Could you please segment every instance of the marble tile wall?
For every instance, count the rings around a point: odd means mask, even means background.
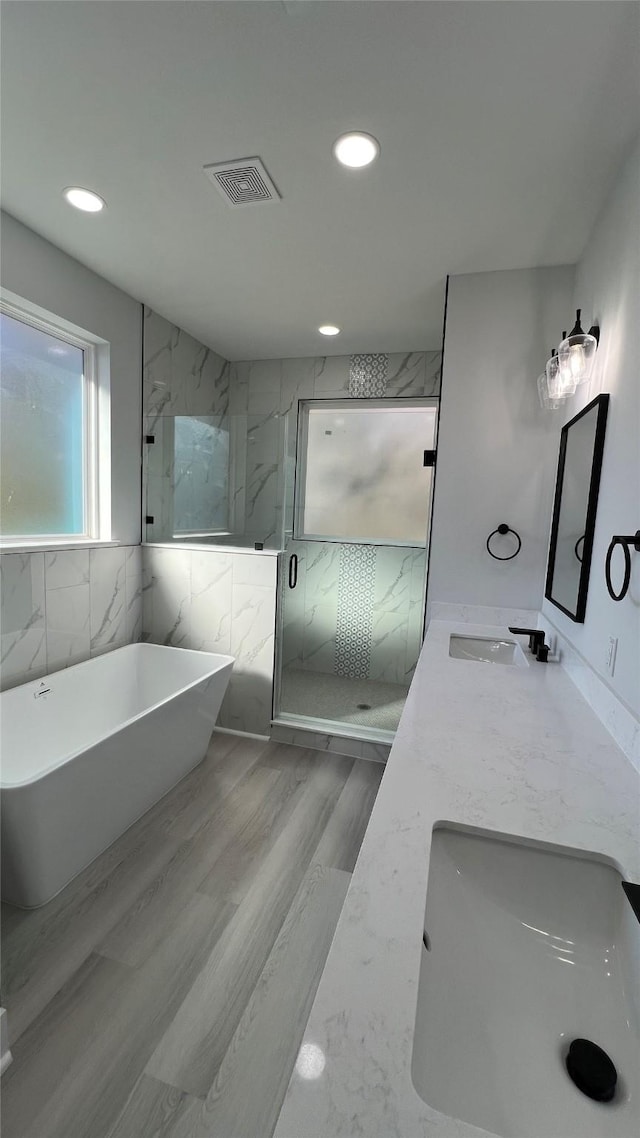
[[[234,669],[217,724],[230,729],[265,735],[269,733],[272,710],[276,604],[277,556],[267,553],[230,553],[212,549],[193,550],[143,547],[143,639],[150,642],[191,649],[231,654],[235,659]]]
[[[143,324],[143,403],[144,433],[157,439],[153,445],[145,446],[145,514],[155,517],[154,523],[147,526],[146,541],[169,540],[173,534],[173,501],[175,480],[172,420],[178,417],[206,418],[220,429],[228,430],[230,364],[216,353],[145,306]],[[191,477],[197,482],[200,470],[196,455],[192,472],[182,467],[180,475],[183,479]]]
[[[140,639],[142,632],[142,563],[140,546],[126,547],[103,547],[27,553],[3,553],[0,558],[1,687],[8,688]]]
[[[145,306],[143,330],[143,402],[145,416],[153,425],[157,417],[164,415],[195,416],[226,415],[229,409],[229,392],[230,364],[211,349],[200,343],[184,331]]]
[[[288,544],[281,576],[283,615],[282,653],[284,666],[346,675],[337,647],[349,634],[349,615],[352,605],[347,580],[355,568],[351,561],[343,556],[343,550],[355,548],[338,543],[298,541],[291,540]],[[373,564],[365,584],[366,597],[371,613],[367,626],[367,641],[364,647],[355,641],[362,630],[360,623],[355,630],[353,646],[360,661],[366,664],[366,678],[404,684],[411,681],[421,647],[426,560],[425,548],[367,547]],[[294,591],[288,588],[287,561],[294,552],[298,557],[298,581]]]
[[[290,527],[298,400],[313,398],[347,398],[357,393],[393,397],[438,396],[440,388],[441,352],[419,352],[372,356],[313,357],[229,363],[148,308],[144,312],[144,359],[143,376],[145,433],[161,441],[171,434],[169,421],[176,416],[215,416],[217,424],[229,429],[231,450],[229,527],[241,545],[251,546],[260,541],[267,548],[282,548],[284,531]],[[160,541],[173,538],[173,485],[175,477],[171,445],[146,447],[146,513],[156,520],[147,527],[147,541]]]
[[[233,477],[237,492],[244,500],[244,522],[236,515],[236,524],[242,525],[246,544],[262,540],[268,548],[282,547],[282,535],[291,527],[293,478],[296,445],[298,401],[303,399],[348,398],[357,394],[381,397],[437,397],[440,392],[441,353],[434,351],[375,355],[294,358],[230,363],[229,410],[232,417],[246,416],[247,445],[243,454],[235,447],[236,460]]]
[[[267,549],[280,547],[291,518],[298,400],[308,398],[348,398],[352,379],[352,358],[347,356],[240,362],[227,364],[213,353],[205,359],[206,349],[149,310],[145,311],[144,391],[147,432],[160,432],[162,417],[180,414],[221,414],[228,417],[231,441],[230,477],[233,529],[239,544],[251,546],[260,540]],[[251,573],[259,573],[260,555],[226,554],[216,550],[145,550],[144,637],[157,642],[229,652],[238,658],[219,722],[225,727],[267,734],[271,715],[276,587],[276,559],[267,554],[261,578],[250,586],[241,580],[247,559],[258,556]],[[284,662],[300,660],[303,667],[335,671],[340,547],[326,543],[302,543],[310,547],[301,560],[301,584],[287,611],[288,628],[283,641]],[[381,678],[410,676],[418,654],[421,628],[400,617],[383,589],[384,607],[374,605],[371,634],[371,672]],[[391,354],[383,360],[387,395],[395,397],[438,396],[440,381],[440,352]],[[153,471],[170,486],[172,471]],[[388,559],[381,561],[380,580],[385,580]],[[149,531],[147,540],[162,540],[161,536]]]

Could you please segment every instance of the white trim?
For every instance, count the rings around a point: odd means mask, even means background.
[[[83,534],[21,534],[0,536],[0,552],[77,546],[93,543],[109,543],[111,539],[111,488],[110,355],[108,342],[5,289],[0,289],[0,311],[18,321],[83,351]]]
[[[117,547],[121,546],[132,547],[128,544],[115,540],[105,541],[89,539],[83,540],[77,539],[59,541],[49,540],[35,541],[31,543],[22,543],[0,542],[0,556],[13,554],[46,552],[50,551]]]
[[[4,288],[0,288],[0,309],[9,315],[58,339],[62,339],[74,346],[84,349],[87,345],[94,346],[108,343],[102,339],[38,306]]]

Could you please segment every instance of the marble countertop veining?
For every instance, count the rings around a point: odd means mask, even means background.
[[[558,663],[538,664],[531,656],[529,668],[489,665],[448,657],[450,632],[485,636],[508,635],[508,629],[432,620],[308,1022],[299,1061],[293,1073],[273,1138],[479,1138],[488,1132],[435,1111],[418,1096],[410,1076],[432,828],[437,821],[451,821],[598,853],[614,860],[627,878],[640,881],[640,778]]]

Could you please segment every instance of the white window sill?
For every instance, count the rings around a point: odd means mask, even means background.
[[[69,550],[106,547],[117,547],[123,543],[115,540],[110,541],[94,540],[63,540],[58,542],[49,539],[41,542],[36,541],[19,543],[0,542],[0,554],[23,553],[31,553],[62,550]]]

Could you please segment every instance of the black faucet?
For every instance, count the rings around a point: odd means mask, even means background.
[[[632,883],[623,880],[621,883],[624,891],[639,922],[640,922],[640,885]]]
[[[515,634],[525,635],[529,635],[529,649],[533,655],[537,655],[539,649],[545,646],[545,634],[543,630],[526,628],[514,627],[509,626],[509,631]]]

